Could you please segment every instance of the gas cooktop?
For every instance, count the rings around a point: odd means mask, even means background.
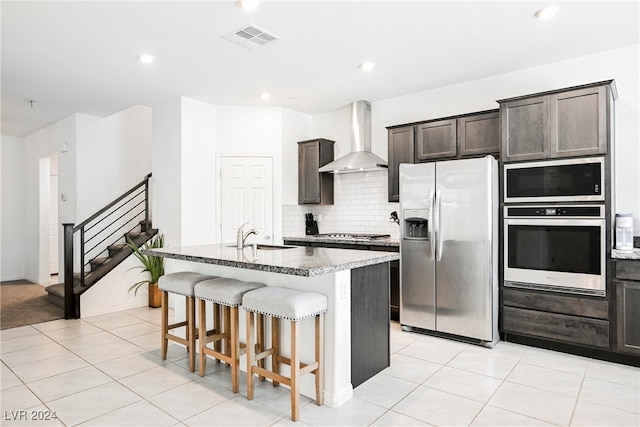
[[[362,233],[347,233],[342,232],[338,233],[330,233],[314,235],[317,237],[328,239],[345,240],[370,240],[390,237],[390,234],[384,234]]]

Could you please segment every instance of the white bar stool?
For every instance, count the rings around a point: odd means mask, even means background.
[[[253,378],[254,374],[270,378],[276,387],[281,383],[290,386],[291,412],[291,419],[296,422],[299,417],[299,380],[302,375],[309,373],[315,374],[315,386],[316,402],[320,407],[323,403],[322,342],[322,314],[327,311],[327,296],[318,293],[298,291],[286,288],[269,286],[245,293],[243,297],[242,305],[247,314],[247,398],[252,401],[254,392],[253,387]],[[315,317],[315,361],[309,364],[301,363],[299,353],[299,321],[311,317]],[[257,354],[254,353],[254,314],[258,314],[260,319],[265,315],[271,317],[271,348],[266,349]],[[291,340],[290,359],[281,355],[279,342],[280,334],[280,319],[291,321]],[[271,371],[255,364],[271,355]],[[280,363],[288,364],[291,368],[290,378],[280,374]]]
[[[239,341],[239,309],[244,293],[266,286],[262,283],[248,282],[230,278],[214,278],[197,283],[194,288],[195,297],[198,303],[199,318],[198,322],[199,372],[200,376],[204,376],[206,368],[206,356],[209,355],[230,365],[231,371],[233,393],[238,393],[239,387],[239,360],[246,346]],[[214,302],[214,329],[208,331],[206,327],[206,301]],[[220,306],[224,306],[224,330],[222,329],[219,314]],[[220,342],[225,342],[224,352],[220,351]],[[214,343],[214,349],[207,347],[207,343]]]
[[[198,282],[216,277],[193,272],[177,272],[163,275],[158,279],[158,287],[162,291],[161,306],[162,313],[161,314],[161,356],[164,361],[166,358],[169,340],[185,345],[187,349],[189,357],[189,368],[191,372],[195,372],[195,355],[196,351],[195,342],[197,335],[195,319],[195,310],[194,287]],[[168,294],[170,293],[181,295],[186,297],[186,320],[170,324],[168,320]],[[170,333],[171,330],[182,326],[186,326],[186,338],[180,337],[174,334]]]

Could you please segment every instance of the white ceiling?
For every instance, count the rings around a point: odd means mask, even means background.
[[[544,1],[304,1],[262,1],[258,9],[250,13],[238,7],[234,1],[132,1],[124,2],[104,1],[40,2],[3,0],[1,4],[2,70],[2,135],[25,136],[74,112],[104,117],[134,105],[153,105],[179,95],[218,105],[276,105],[311,114],[334,110],[360,99],[374,101],[639,43],[639,1],[555,1],[561,7],[556,17],[548,22],[533,18],[535,11],[551,3]],[[225,41],[221,36],[250,22],[282,38],[253,51]],[[157,60],[149,66],[136,61],[141,51],[153,54]],[[364,74],[357,66],[366,59],[376,62],[374,71]],[[269,101],[260,101],[257,95],[265,89],[273,94]]]

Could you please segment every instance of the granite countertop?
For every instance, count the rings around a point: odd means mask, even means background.
[[[142,252],[148,255],[156,255],[167,258],[211,264],[237,268],[257,270],[284,274],[310,277],[392,261],[399,259],[399,253],[382,251],[358,251],[346,249],[306,247],[291,246],[285,249],[272,249],[255,251],[249,246],[240,251],[231,243],[205,245],[147,250]]]
[[[616,259],[617,259],[640,260],[640,248],[634,248],[633,251],[622,251],[614,249],[612,249],[611,254],[611,258]]]
[[[313,243],[325,243],[346,244],[362,246],[378,246],[399,247],[399,239],[387,237],[388,238],[364,239],[360,240],[356,239],[346,239],[330,238],[321,236],[305,235],[306,236],[288,237],[283,237],[284,241],[308,242]]]

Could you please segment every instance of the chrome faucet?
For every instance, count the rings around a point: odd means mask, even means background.
[[[248,237],[248,236],[252,234],[256,235],[260,233],[255,229],[251,229],[245,233],[244,234],[243,228],[245,225],[249,223],[250,222],[246,222],[240,226],[237,232],[237,248],[238,250],[242,250],[244,246],[245,241]]]

